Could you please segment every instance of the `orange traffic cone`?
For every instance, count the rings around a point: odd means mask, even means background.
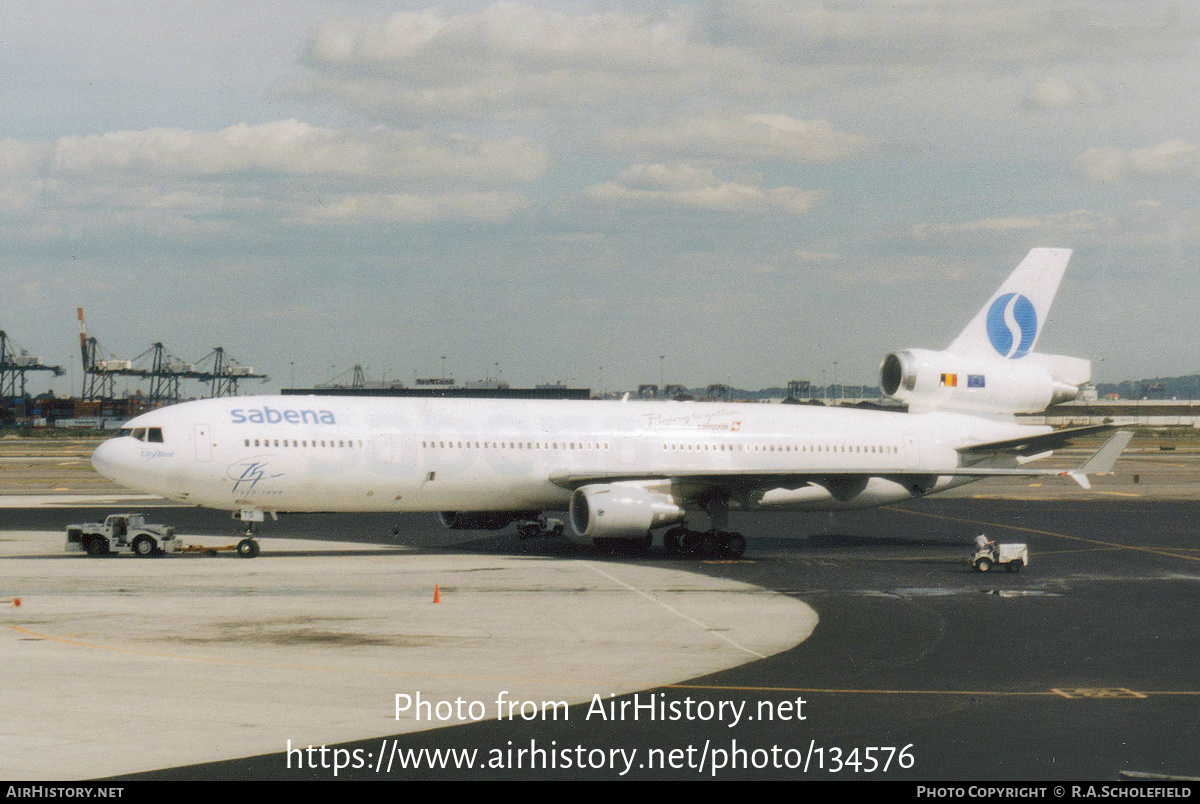
[[[12,605],[15,607],[20,607],[22,603],[20,598],[14,598],[12,601]]]
[[[440,603],[441,601],[440,589],[440,585],[435,585],[435,590],[434,594],[433,603]]]

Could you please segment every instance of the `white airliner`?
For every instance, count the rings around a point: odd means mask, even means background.
[[[1017,423],[1015,413],[1039,411],[1075,396],[1091,376],[1090,361],[1033,352],[1069,257],[1069,249],[1034,249],[945,351],[910,349],[887,355],[881,366],[882,390],[909,408],[900,412],[801,405],[309,396],[264,396],[209,399],[178,404],[139,415],[93,453],[92,463],[101,474],[125,486],[186,504],[230,510],[246,525],[240,553],[256,555],[255,524],[281,512],[437,511],[448,528],[500,529],[516,521],[527,535],[546,511],[569,510],[569,538],[602,546],[650,546],[654,529],[668,528],[662,540],[668,551],[740,557],[745,537],[727,531],[728,510],[829,510],[876,506],[931,494],[988,476],[1068,474],[1087,488],[1087,474],[1108,472],[1130,436],[1120,432],[1072,473],[1025,466],[1079,435],[1107,428],[1089,427],[1063,431]],[[701,532],[687,529],[688,514],[704,511],[711,529]]]

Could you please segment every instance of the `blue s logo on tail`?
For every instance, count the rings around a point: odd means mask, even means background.
[[[998,354],[1005,358],[1016,359],[1028,354],[1036,340],[1038,329],[1038,319],[1036,310],[1033,304],[1026,296],[1016,293],[1006,293],[996,298],[988,309],[986,320],[986,330],[989,341]]]

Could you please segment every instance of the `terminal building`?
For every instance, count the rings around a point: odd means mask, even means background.
[[[1200,402],[1192,400],[1092,400],[1067,402],[1053,406],[1042,413],[1017,416],[1020,421],[1030,424],[1046,424],[1058,427],[1109,424],[1121,427],[1200,427]]]

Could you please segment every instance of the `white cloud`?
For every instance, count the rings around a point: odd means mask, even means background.
[[[262,172],[294,176],[344,177],[357,180],[378,179],[447,178],[479,182],[527,181],[542,176],[549,164],[548,151],[521,138],[472,142],[465,138],[439,137],[428,132],[378,128],[364,129],[322,129],[294,119],[254,125],[238,124],[213,133],[161,128],[77,137],[64,137],[55,142],[49,168],[52,173],[86,175],[104,171],[203,176],[229,175]]]
[[[1080,106],[1097,106],[1105,104],[1108,100],[1106,94],[1093,82],[1085,80],[1069,80],[1054,76],[1048,76],[1031,85],[1026,96],[1026,103],[1033,107],[1045,110],[1060,110]]]
[[[811,210],[819,197],[816,193],[786,186],[769,188],[738,182],[722,181],[710,170],[687,165],[639,164],[623,170],[616,180],[587,188],[586,196],[594,202],[615,207],[666,210],[692,210],[729,213],[803,215]]]
[[[1075,167],[1083,175],[1099,182],[1114,182],[1130,179],[1171,179],[1175,178],[1200,179],[1200,149],[1185,140],[1175,139],[1144,148],[1127,150],[1113,147],[1091,148],[1076,158]]]
[[[0,177],[8,176],[35,175],[41,170],[52,147],[46,143],[38,143],[24,142],[13,139],[2,139],[0,143]]]
[[[709,113],[704,115],[679,119],[666,126],[616,128],[603,132],[597,139],[598,146],[612,151],[679,158],[706,158],[748,160],[776,160],[798,162],[828,162],[847,158],[863,151],[870,142],[865,137],[838,131],[826,120],[804,121],[782,114],[758,114],[738,115]]]
[[[437,194],[433,195],[401,194],[352,195],[331,199],[319,205],[308,204],[298,212],[293,222],[307,224],[338,224],[368,222],[416,224],[445,220],[470,220],[495,223],[510,219],[513,215],[527,207],[527,199],[518,193],[486,193]]]
[[[1050,3],[1025,2],[1021,0],[863,0],[851,3],[799,3],[770,0],[723,0],[706,16],[710,38],[755,49],[779,60],[802,58],[825,64],[860,64],[870,66],[1015,64],[1120,55],[1161,56],[1172,51],[1181,52],[1195,28],[1179,20],[1178,3],[1169,0],[1096,3],[1084,0]]]
[[[1166,203],[1151,199],[1143,199],[1100,211],[1080,209],[1037,216],[1017,216],[980,219],[957,224],[917,226],[913,232],[914,239],[949,245],[969,246],[975,250],[991,248],[1011,249],[1038,245],[1080,247],[1102,244],[1107,248],[1128,248],[1142,254],[1163,249],[1177,251],[1185,245],[1200,242],[1200,207]]]
[[[352,224],[362,222],[424,223],[436,220],[505,221],[527,204],[520,192],[494,188],[520,185],[541,177],[550,165],[547,149],[520,138],[485,140],[382,128],[358,129],[319,128],[294,119],[254,125],[238,124],[212,133],[163,128],[61,138],[48,144],[0,140],[0,225],[7,236],[21,240],[89,236],[105,232],[138,231],[155,238],[188,239],[251,232],[261,224]]]
[[[956,224],[921,224],[913,228],[913,238],[920,240],[936,238],[946,239],[964,236],[1005,236],[1013,234],[1036,234],[1050,238],[1070,236],[1075,237],[1087,233],[1093,233],[1112,223],[1109,217],[1090,210],[1074,210],[1069,212],[1035,216],[1014,216],[985,218]]]
[[[827,252],[819,252],[803,249],[798,249],[794,251],[794,255],[799,261],[807,263],[817,263],[839,261],[844,259],[843,255],[837,253]]]
[[[498,2],[480,12],[448,15],[437,9],[396,13],[382,21],[337,20],[324,23],[314,32],[305,55],[314,62],[335,66],[372,65],[381,70],[427,59],[441,60],[448,49],[458,53],[474,55],[477,65],[493,58],[517,59],[533,65],[595,65],[620,68],[641,67],[648,54],[656,64],[678,59],[688,46],[686,30],[672,21],[618,13],[576,14],[513,2]]]
[[[397,13],[379,22],[348,19],[327,22],[313,31],[302,60],[311,71],[280,83],[287,94],[328,99],[377,119],[445,116],[502,119],[545,119],[570,110],[650,104],[647,108],[675,107],[678,100],[697,92],[773,94],[782,86],[812,86],[812,82],[768,66],[751,51],[710,42],[686,8],[664,14],[578,13],[513,2],[498,2],[480,11],[451,14],[436,9]]]

